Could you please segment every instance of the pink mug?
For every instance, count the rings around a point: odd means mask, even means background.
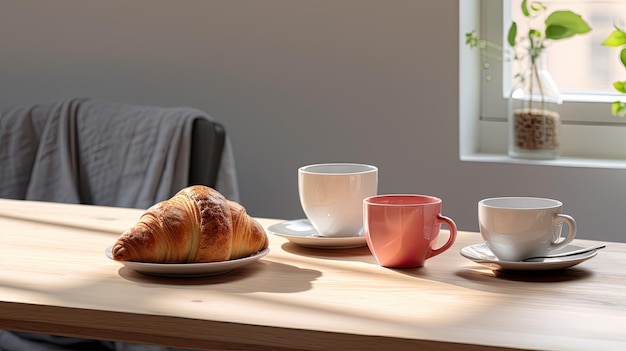
[[[369,197],[363,200],[363,219],[367,245],[379,264],[384,267],[399,268],[422,267],[427,259],[442,253],[451,247],[456,238],[457,230],[455,222],[450,218],[441,215],[442,200],[438,198],[424,195],[398,194],[391,195],[378,195]],[[442,222],[449,228],[449,237],[446,243],[435,249],[435,247]]]

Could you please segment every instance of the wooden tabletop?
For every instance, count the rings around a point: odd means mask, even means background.
[[[461,256],[458,252],[462,247],[482,242],[478,233],[460,232],[456,243],[448,252],[427,261],[425,267],[400,270],[379,267],[366,247],[340,250],[324,250],[299,247],[280,237],[270,234],[270,253],[258,261],[223,275],[199,278],[166,278],[143,275],[107,258],[103,251],[127,228],[135,223],[143,210],[0,199],[0,329],[4,329],[202,349],[291,350],[461,350],[528,349],[555,350],[626,350],[626,244],[610,243],[592,259],[560,272],[496,273]],[[266,227],[281,221],[271,219],[258,219]],[[575,240],[581,246],[595,244],[587,240]]]

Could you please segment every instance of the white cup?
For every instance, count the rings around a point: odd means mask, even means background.
[[[301,205],[308,219],[316,229],[320,236],[337,237],[355,236],[361,234],[363,229],[363,199],[377,194],[378,182],[378,168],[371,165],[348,163],[327,163],[302,166],[298,171],[298,178],[299,194]]]
[[[478,204],[478,215],[481,235],[487,245],[498,259],[505,261],[521,261],[526,258],[545,255],[550,251],[565,247],[575,238],[577,228],[575,220],[571,216],[561,213],[563,205],[560,201],[551,199],[528,197],[501,197],[481,200]],[[568,227],[568,236],[561,240],[562,223],[566,223]]]

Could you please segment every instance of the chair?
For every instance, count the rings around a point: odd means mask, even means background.
[[[201,184],[213,187],[232,200],[238,201],[238,190],[232,150],[223,125],[197,110],[189,108],[166,108],[123,104],[92,99],[78,99],[13,108],[0,114],[0,197],[22,199],[143,208],[170,197],[184,186]],[[40,334],[20,333],[0,330],[0,348],[24,350],[47,348],[55,349],[86,348],[101,350],[156,351],[169,350],[162,347],[70,338]]]

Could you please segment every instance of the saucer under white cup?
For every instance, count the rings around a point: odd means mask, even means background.
[[[362,231],[352,236],[340,237],[330,237],[320,236],[315,228],[308,219],[298,219],[278,223],[268,227],[268,231],[273,234],[287,239],[293,243],[304,247],[322,249],[345,249],[366,246],[366,239]]]
[[[485,243],[481,243],[461,248],[460,253],[462,256],[487,267],[493,270],[510,271],[543,271],[560,270],[577,265],[596,256],[598,250],[593,250],[570,256],[550,258],[539,261],[505,261],[497,258]],[[585,248],[577,245],[569,245],[563,248],[548,252],[550,254],[571,252],[577,250]]]

